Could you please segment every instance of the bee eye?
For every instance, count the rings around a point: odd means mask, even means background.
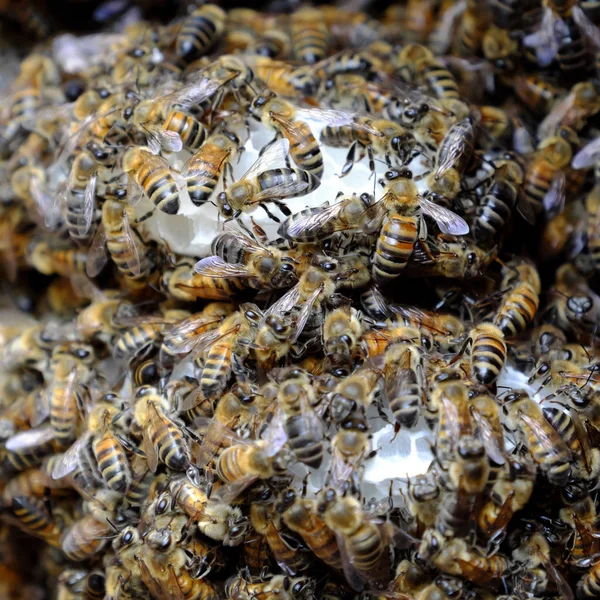
[[[477,261],[477,254],[473,252],[472,252],[468,254],[467,258],[468,264],[469,266],[473,266]]]
[[[75,353],[78,358],[83,359],[87,358],[90,354],[91,353],[87,350],[82,348],[78,348]]]
[[[133,536],[132,532],[129,531],[125,533],[123,537],[123,541],[126,545],[127,544],[131,543]]]
[[[129,120],[132,117],[133,113],[133,108],[129,107],[128,107],[124,109],[123,114],[125,120]]]
[[[295,270],[294,265],[290,263],[283,263],[281,266],[281,270],[285,272],[294,272]]]
[[[549,371],[550,366],[546,363],[545,363],[540,366],[539,370],[538,370],[540,374],[544,374]]]
[[[155,510],[156,514],[164,514],[166,511],[168,507],[168,499],[166,498],[162,498],[158,503]]]

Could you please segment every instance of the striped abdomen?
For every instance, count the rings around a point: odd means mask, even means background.
[[[312,65],[324,59],[327,55],[328,43],[328,30],[324,21],[319,19],[320,15],[315,14],[313,18],[300,19],[296,22],[292,21],[291,32],[292,45],[295,58],[303,64]]]
[[[150,441],[155,449],[157,453],[159,460],[169,468],[173,470],[183,470],[188,466],[189,460],[187,443],[180,430],[155,404],[150,403],[148,409],[151,413]]]
[[[418,238],[418,226],[416,217],[406,217],[399,215],[393,215],[387,219],[382,228],[376,246],[376,250],[373,261],[373,277],[376,283],[385,285],[397,278],[405,267],[412,253]]]
[[[216,470],[219,477],[224,483],[233,483],[252,475],[247,471],[248,455],[254,452],[255,448],[251,446],[236,445],[223,450],[217,462]]]
[[[233,354],[233,350],[231,340],[225,339],[215,342],[209,349],[202,371],[200,380],[200,384],[204,397],[208,399],[216,398],[225,388],[231,373]]]
[[[56,274],[68,277],[75,274],[85,274],[88,257],[87,250],[71,249],[67,250],[56,250],[52,251],[52,255],[54,271]]]
[[[313,468],[319,468],[323,458],[324,449],[321,432],[315,430],[303,415],[300,414],[289,417],[285,420],[284,427],[288,440],[288,445],[295,454],[297,459],[301,462]]]
[[[63,551],[70,560],[77,561],[83,561],[95,555],[102,550],[109,540],[108,534],[112,531],[111,527],[106,523],[97,520],[91,514],[87,514],[73,524],[65,533],[62,540],[62,547]]]
[[[196,9],[185,19],[177,36],[176,43],[177,55],[189,61],[207,52],[221,34],[224,28],[225,22],[225,13],[218,7],[210,4]]]
[[[228,300],[247,288],[244,278],[223,278],[211,277],[195,273],[192,268],[184,267],[176,270],[166,281],[166,287],[175,298],[187,301],[193,301],[197,299],[218,300]]]
[[[549,191],[556,175],[556,169],[547,161],[542,157],[538,157],[526,171],[523,186],[523,190],[526,197],[532,205],[534,209],[538,214],[542,211],[544,198]]]
[[[434,96],[440,99],[458,99],[460,97],[456,81],[450,72],[441,64],[434,60],[430,61],[425,59],[419,62],[417,67],[420,80],[426,84]]]
[[[510,221],[511,213],[516,204],[518,193],[515,187],[503,181],[496,181],[491,187],[481,201],[480,205],[476,208],[476,218],[473,229],[473,233],[476,241],[481,242],[489,242],[494,241],[497,235],[503,231],[506,225]]]
[[[392,412],[397,423],[405,427],[410,428],[416,425],[420,414],[420,410],[422,393],[415,369],[400,369],[394,376],[393,391],[388,397],[389,407]]]
[[[562,410],[557,407],[549,406],[542,409],[543,415],[549,423],[556,431],[575,457],[581,456],[582,451],[581,442],[577,434],[574,423],[570,415],[566,411]]]
[[[382,556],[387,550],[383,543],[379,529],[376,524],[371,523],[364,518],[362,523],[350,534],[345,537],[346,543],[345,548],[352,563],[360,572],[368,572],[376,567]]]
[[[202,124],[196,119],[180,111],[171,111],[163,125],[163,130],[172,132],[178,134],[183,144],[183,147],[192,152],[194,152],[199,149],[206,139],[206,130]]]
[[[135,176],[139,185],[143,187],[147,196],[158,209],[168,214],[176,214],[179,208],[179,192],[173,175],[165,167],[155,167],[143,162]]]
[[[320,185],[320,179],[313,174],[300,169],[288,168],[278,168],[267,170],[259,174],[257,178],[261,192],[279,186],[292,185],[304,182],[308,185],[304,190],[294,194],[283,194],[279,193],[273,198],[296,197],[303,196],[310,193]]]
[[[12,499],[11,508],[14,515],[18,520],[22,529],[32,536],[39,538],[45,541],[55,547],[60,547],[60,541],[61,531],[56,522],[52,520],[45,507],[43,500],[32,497],[22,496],[17,496]]]
[[[102,436],[95,440],[93,447],[93,451],[100,471],[104,480],[109,488],[124,494],[127,492],[131,478],[131,474],[128,460],[122,447],[117,439],[110,431],[106,431]]]
[[[560,69],[567,72],[591,70],[595,64],[595,58],[585,38],[582,34],[578,26],[573,19],[569,17],[564,22],[567,27],[567,31],[560,38],[558,44],[557,59]]]
[[[350,147],[354,141],[361,143],[365,146],[369,144],[369,140],[365,133],[350,125],[327,125],[322,130],[320,136],[321,142],[330,147]]]
[[[524,282],[516,286],[513,290],[508,292],[497,311],[494,322],[500,329],[506,338],[514,337],[526,329],[527,326],[533,321],[539,305],[539,296],[530,284]]]
[[[121,334],[114,343],[114,356],[118,359],[135,356],[150,345],[158,341],[162,333],[163,328],[163,324],[157,323],[144,323],[133,327]]]
[[[478,382],[484,385],[491,385],[498,377],[505,363],[507,350],[506,345],[502,338],[502,334],[498,328],[492,326],[495,331],[490,332],[484,331],[475,335],[473,342],[471,361],[473,373]]]
[[[289,154],[299,168],[309,172],[320,179],[322,177],[324,168],[323,161],[323,157],[318,143],[311,131],[309,126],[304,121],[296,121],[293,125],[287,121],[279,120],[274,116],[273,118],[278,125],[281,133],[290,142]]]
[[[78,413],[75,390],[76,380],[76,376],[73,372],[76,368],[72,361],[63,359],[58,361],[54,373],[52,386],[52,390],[49,401],[50,413],[50,424],[57,440],[62,446],[67,446],[74,440],[78,418]]]
[[[188,173],[186,185],[189,196],[194,205],[198,206],[203,204],[209,200],[215,189],[230,153],[224,153],[222,149],[207,143],[194,157],[193,164]]]

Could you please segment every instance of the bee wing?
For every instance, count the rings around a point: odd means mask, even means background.
[[[267,145],[261,150],[258,158],[250,167],[240,180],[247,179],[251,179],[257,176],[262,172],[266,170],[281,166],[286,161],[289,150],[289,141],[283,137]]]
[[[252,201],[247,204],[253,204],[263,202],[267,199],[272,198],[274,199],[289,198],[295,197],[301,195],[308,187],[308,183],[304,181],[295,181],[271,187],[263,190],[252,197]]]
[[[56,462],[52,470],[52,478],[56,480],[60,479],[75,471],[78,466],[81,454],[86,447],[92,435],[92,433],[88,431],[75,441]]]
[[[141,449],[144,454],[145,454],[148,466],[153,473],[155,473],[157,469],[158,463],[158,456],[156,448],[151,439],[150,432],[147,425],[144,428],[142,436]]]
[[[312,119],[322,121],[331,126],[345,126],[350,125],[355,130],[367,132],[380,138],[381,133],[375,129],[368,123],[356,122],[356,113],[326,108],[297,108],[296,113],[297,117],[302,120],[307,119]]]
[[[251,276],[251,273],[245,265],[238,263],[228,263],[219,257],[217,256],[212,256],[199,260],[194,266],[195,272],[203,276],[219,278],[236,277],[247,277]]]
[[[549,435],[545,428],[537,420],[532,418],[528,414],[520,413],[520,419],[531,429],[535,436],[548,452],[551,456],[559,452],[570,460],[572,459],[571,451],[561,439],[557,436]],[[560,445],[560,449],[556,447]]]
[[[590,437],[581,418],[575,409],[571,408],[569,412],[571,418],[574,426],[576,436],[581,445],[582,453],[581,451],[584,466],[587,472],[591,473],[593,467],[592,464],[593,461],[592,454],[593,449],[590,441]]]
[[[292,339],[292,343],[296,342],[301,334],[313,310],[313,308],[319,296],[323,290],[323,284],[321,284],[311,295],[303,305],[298,314],[296,321],[295,333]]]
[[[140,575],[143,582],[150,592],[152,598],[156,600],[171,600],[175,597],[175,600],[185,600],[171,566],[166,567],[168,570],[168,575],[165,581],[159,578],[154,576],[151,571],[145,563],[143,557],[136,557],[140,571]],[[163,575],[165,568],[161,567],[160,571]]]
[[[563,211],[566,195],[566,177],[564,171],[561,170],[556,173],[549,190],[543,198],[543,205],[546,212],[555,212],[559,214]]]
[[[135,277],[141,275],[141,262],[137,246],[135,242],[134,234],[131,228],[129,221],[128,212],[123,211],[122,221],[123,227],[123,233],[124,243],[126,250],[125,254],[128,258],[126,264]]]
[[[17,433],[8,438],[5,444],[6,449],[12,452],[24,452],[38,447],[46,443],[51,442],[54,438],[54,430],[49,426],[36,429],[31,429]]]
[[[168,104],[177,104],[186,107],[190,107],[199,104],[207,98],[215,94],[222,84],[221,82],[213,80],[202,75],[188,83],[179,89],[163,97],[163,99],[168,99]]]
[[[231,154],[231,150],[226,148],[217,149],[212,151],[210,157],[211,162],[215,167],[215,172],[221,173],[221,166]],[[200,153],[203,152],[203,148],[201,148],[187,160],[179,173],[185,178],[190,176],[190,170],[194,169],[199,158]]]
[[[242,438],[231,429],[222,424],[214,418],[210,419],[202,417],[194,417],[194,424],[197,429],[204,433],[205,438],[210,436],[211,440],[217,439],[222,440],[224,446],[228,447],[242,444],[247,446],[250,442]],[[205,444],[201,444],[196,455],[196,465],[207,466],[215,459],[212,446]]]
[[[151,149],[153,154],[158,155],[161,148],[170,152],[178,152],[182,150],[183,144],[180,136],[178,133],[157,127],[151,127],[147,126],[143,128],[148,138],[148,144]]]
[[[234,221],[229,221],[224,224],[224,230],[228,233],[235,236],[238,240],[240,239],[244,242],[244,247],[250,252],[256,254],[256,253],[263,254],[269,250],[255,239],[242,230],[240,226]]]
[[[548,114],[539,125],[537,133],[539,139],[543,139],[553,134],[564,119],[573,106],[575,99],[575,94],[572,91],[561,100],[556,102]]]
[[[101,222],[98,227],[88,251],[86,266],[86,274],[91,278],[96,277],[104,268],[108,261],[108,257],[105,245],[106,237],[104,226],[102,222]]]
[[[84,193],[83,219],[83,223],[77,228],[79,235],[84,236],[87,234],[91,227],[95,206],[95,200],[98,177],[98,173],[94,173],[87,184]]]
[[[433,31],[430,36],[430,43],[434,45],[436,55],[440,55],[447,54],[454,36],[453,34],[458,24],[458,21],[464,13],[466,8],[466,2],[462,0],[455,3],[445,10],[438,21]]]
[[[453,235],[465,235],[469,233],[469,225],[457,214],[445,208],[438,205],[423,197],[420,200],[420,205],[423,212],[435,220],[441,232]]]
[[[600,51],[600,30],[586,15],[580,6],[576,4],[572,9],[572,17],[578,26],[580,31],[594,47],[595,52]]]
[[[288,439],[287,435],[284,428],[284,418],[281,410],[277,410],[263,435],[263,442],[267,455],[271,457],[276,455],[285,445]]]
[[[593,167],[600,158],[600,136],[585,145],[581,150],[579,150],[573,159],[571,165],[575,169],[583,169]]]
[[[518,154],[525,155],[532,153],[535,148],[535,141],[533,137],[526,127],[519,119],[514,119],[514,127],[512,139],[513,148]]]
[[[271,305],[264,315],[265,317],[272,314],[287,313],[295,306],[300,296],[298,283],[294,287],[289,290],[276,302]]]
[[[215,325],[223,321],[220,318],[208,319],[206,317],[199,316],[186,319],[170,328],[165,334],[163,340],[163,345],[167,347],[169,351],[175,354],[181,354],[190,352],[198,343],[198,339],[202,335],[194,335],[200,327],[204,328],[214,324]],[[180,338],[184,338],[179,341],[175,341]]]
[[[456,405],[447,397],[445,393],[441,393],[441,400],[443,407],[444,415],[447,419],[450,431],[451,439],[454,443],[460,438],[460,423],[458,409]]]
[[[478,428],[480,435],[488,456],[495,462],[500,465],[504,464],[506,459],[506,455],[504,447],[499,442],[488,419],[472,407],[471,408],[471,414]]]
[[[247,488],[255,482],[258,478],[254,476],[247,476],[236,480],[238,481],[221,486],[212,494],[211,498],[215,498],[226,504],[230,504]]]
[[[38,208],[39,213],[43,220],[44,225],[51,231],[56,229],[61,221],[60,206],[60,195],[57,193],[55,198],[48,194],[41,182],[36,176],[31,181],[29,190],[32,198]]]
[[[526,35],[523,39],[524,46],[535,48],[536,56],[540,66],[545,67],[549,65],[555,57],[558,50],[558,42],[555,30],[555,16],[550,8],[546,6],[540,28],[533,33]]]
[[[348,584],[354,591],[359,592],[363,591],[366,583],[366,579],[362,573],[355,567],[354,563],[348,553],[346,546],[346,539],[342,534],[335,532],[336,537],[341,559],[344,575]]]
[[[289,218],[281,224],[278,230],[278,234],[288,239],[292,240],[298,237],[312,239],[318,237],[323,227],[337,217],[347,200],[343,201],[323,208],[315,212],[299,217]],[[346,229],[340,223],[332,233]]]
[[[130,206],[136,206],[140,201],[144,194],[144,188],[139,184],[135,180],[130,174],[127,181],[127,201]]]

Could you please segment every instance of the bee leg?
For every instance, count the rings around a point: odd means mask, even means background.
[[[287,217],[291,216],[292,213],[285,203],[278,201],[274,201],[273,203],[278,207],[283,214]]]
[[[369,179],[376,174],[375,163],[375,158],[372,146],[368,145],[367,148],[367,152],[369,163],[369,169],[371,172]],[[389,160],[389,156],[390,155],[386,154],[386,161],[387,165],[391,168],[391,163]]]
[[[358,141],[354,141],[351,145],[347,155],[346,162],[343,167],[340,177],[341,178],[347,175],[351,170],[354,164],[355,160],[356,150],[358,145]]]
[[[261,204],[261,207],[265,212],[270,219],[277,223],[281,223],[280,219],[273,215],[266,206],[267,205]]]

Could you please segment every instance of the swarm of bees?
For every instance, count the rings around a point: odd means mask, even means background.
[[[67,35],[43,43],[24,59],[0,106],[0,247],[3,296],[31,319],[5,320],[0,329],[0,597],[70,600],[341,600],[359,597],[402,600],[600,598],[600,525],[597,505],[600,459],[600,3],[590,0],[409,0],[372,15],[335,6],[266,6],[265,12],[193,2],[169,25],[129,19],[83,39]],[[432,458],[427,472],[386,479],[386,493],[373,497],[364,475],[381,454],[392,455],[417,430],[427,431]],[[182,239],[168,239],[157,222],[201,219],[216,216],[207,255],[181,251]],[[346,161],[333,172],[327,156],[341,148]],[[259,153],[242,175],[239,165],[251,148]],[[329,193],[351,179],[353,192]],[[400,473],[412,471],[399,449]],[[272,139],[256,147],[258,130]]]

